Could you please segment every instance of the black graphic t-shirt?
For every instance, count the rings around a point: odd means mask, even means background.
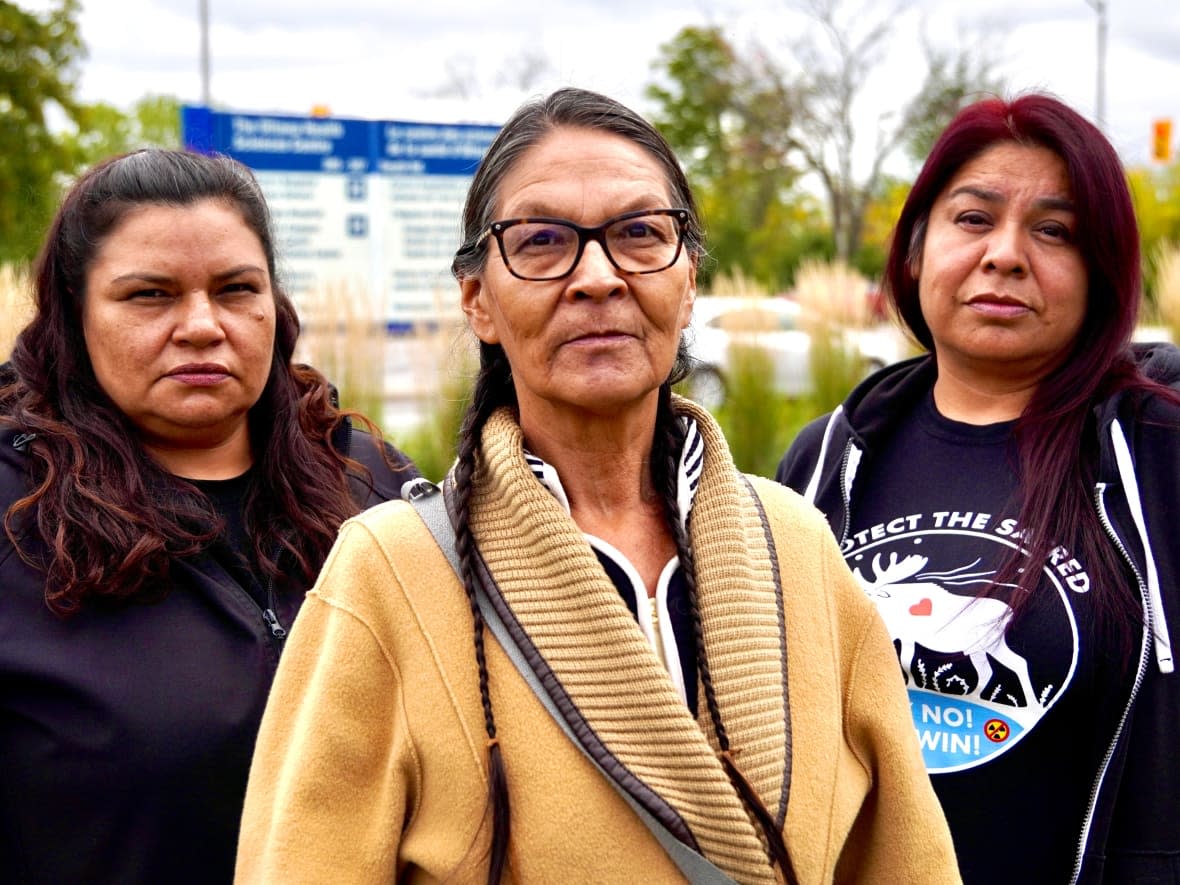
[[[854,488],[853,520],[843,554],[863,589],[877,605],[897,649],[925,762],[949,821],[965,883],[1056,883],[1069,879],[1097,761],[1102,727],[1095,716],[1094,655],[1088,639],[1091,616],[1089,576],[1063,538],[1041,570],[1041,580],[1018,620],[1012,621],[1012,602],[1019,589],[1010,581],[987,592],[1021,544],[1011,422],[980,427],[942,418],[930,396],[898,425],[898,431],[861,471]]]

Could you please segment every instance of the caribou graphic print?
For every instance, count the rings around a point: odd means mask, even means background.
[[[926,688],[1006,705],[1043,707],[1053,686],[1047,686],[1041,698],[1034,689],[1026,660],[1008,646],[1004,632],[1013,610],[1003,599],[953,593],[944,586],[967,586],[989,582],[994,572],[972,572],[980,560],[949,571],[925,571],[929,558],[914,553],[900,558],[892,552],[884,565],[879,552],[872,559],[872,579],[866,578],[857,566],[852,572],[864,590],[874,600],[893,639],[900,643],[899,660],[907,678],[923,679]],[[944,664],[931,674],[917,647],[945,655],[965,655],[978,676],[973,686],[959,674],[947,677],[940,683],[941,670],[950,670],[951,664]],[[1001,664],[1017,677],[1023,698],[1017,698],[992,679],[994,662]]]

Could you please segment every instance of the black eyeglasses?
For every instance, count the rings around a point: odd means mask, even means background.
[[[541,217],[507,219],[494,222],[472,245],[472,250],[480,248],[489,237],[495,237],[506,268],[514,277],[530,281],[543,281],[560,279],[572,273],[582,256],[586,243],[591,240],[599,243],[608,259],[617,269],[625,273],[644,274],[659,272],[673,265],[677,260],[682,248],[689,215],[687,209],[642,209],[616,216],[595,227],[584,227],[565,219]]]

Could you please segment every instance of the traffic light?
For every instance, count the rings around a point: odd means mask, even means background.
[[[1155,119],[1152,129],[1151,158],[1156,162],[1163,164],[1170,164],[1172,160],[1172,120],[1168,118]]]

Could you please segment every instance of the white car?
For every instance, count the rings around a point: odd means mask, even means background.
[[[716,408],[724,399],[730,376],[731,349],[734,345],[760,347],[769,356],[773,370],[773,388],[784,396],[801,396],[812,390],[810,362],[811,337],[805,326],[803,308],[796,302],[783,297],[699,296],[696,300],[689,332],[690,350],[696,365],[688,381],[689,395],[706,408]],[[907,349],[902,334],[892,326],[885,324],[867,328],[845,329],[842,333],[848,346],[861,356],[864,375],[904,357]]]

